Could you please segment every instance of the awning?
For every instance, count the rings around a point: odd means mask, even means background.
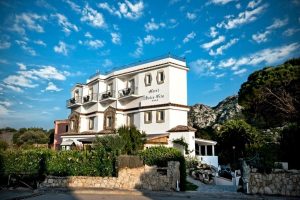
[[[63,142],[59,145],[64,146],[70,146],[75,142],[72,140],[64,140],[66,141],[61,141]]]
[[[215,145],[218,143],[216,141],[208,140],[197,138],[195,138],[195,143],[202,145]]]

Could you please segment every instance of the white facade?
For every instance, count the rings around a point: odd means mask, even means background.
[[[107,134],[123,125],[133,125],[148,135],[153,134],[163,134],[172,128],[178,125],[187,125],[187,113],[189,109],[187,105],[187,76],[188,68],[184,60],[169,56],[149,62],[139,63],[130,67],[112,72],[106,75],[98,74],[87,80],[86,84],[76,84],[71,91],[71,98],[67,102],[67,107],[71,109],[71,113],[69,117],[70,125],[68,133],[62,135],[63,140],[71,137],[75,140],[84,138],[85,136],[99,134]]]

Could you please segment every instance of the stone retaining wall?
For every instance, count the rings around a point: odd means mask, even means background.
[[[59,187],[76,188],[80,187],[85,188],[94,188],[117,189],[135,189],[158,190],[162,190],[167,191],[176,190],[176,182],[180,180],[180,174],[179,167],[180,163],[171,161],[172,162],[168,162],[168,167],[163,168],[159,168],[155,166],[148,166],[146,165],[143,167],[131,169],[128,168],[120,169],[118,173],[118,177],[101,177],[79,176],[58,177],[54,176],[48,176],[45,180],[40,186],[43,187]]]
[[[249,192],[252,194],[265,194],[274,195],[295,196],[300,196],[300,170],[277,170],[269,174],[251,173],[249,185]]]

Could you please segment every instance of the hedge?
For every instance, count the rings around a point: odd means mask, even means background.
[[[173,148],[168,148],[163,146],[159,146],[157,147],[151,147],[140,152],[140,155],[143,160],[145,164],[152,166],[152,165],[156,165],[160,167],[166,167],[169,160],[170,161],[179,161],[180,163],[180,190],[185,192],[186,188],[186,166],[185,159],[181,152],[177,149]]]
[[[33,150],[18,150],[0,151],[0,176],[6,176],[10,174],[25,174],[33,176],[42,175],[69,176],[116,176],[116,156],[112,153],[107,153],[104,149],[100,149],[89,152],[81,151],[63,151],[57,152],[50,150],[46,150],[37,149]]]

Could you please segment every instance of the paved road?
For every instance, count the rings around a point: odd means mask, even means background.
[[[48,191],[46,192],[33,194],[33,196],[28,196],[25,198],[18,198],[10,196],[2,196],[0,191],[0,200],[17,199],[40,200],[132,200],[130,199],[137,200],[175,200],[188,199],[192,200],[201,199],[214,200],[219,199],[217,200],[247,199],[251,200],[258,199],[267,200],[294,199],[298,199],[296,198],[277,197],[271,196],[244,195],[240,193],[222,192],[212,193],[190,192],[182,193],[172,192],[174,193],[166,192],[123,192],[125,191],[117,192],[119,191],[110,192],[100,191],[91,193],[91,192],[76,191],[74,192],[60,192]]]

